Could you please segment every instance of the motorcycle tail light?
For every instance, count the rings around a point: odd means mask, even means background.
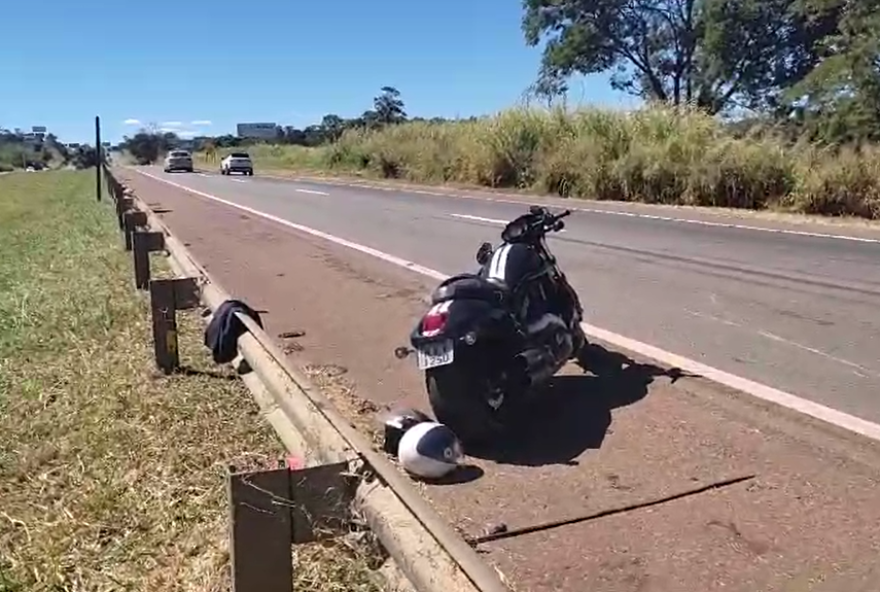
[[[429,337],[439,334],[445,327],[448,317],[449,301],[435,306],[422,318],[421,328],[422,334]]]

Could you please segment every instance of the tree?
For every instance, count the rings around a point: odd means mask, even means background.
[[[827,35],[819,44],[823,59],[803,80],[792,88],[788,94],[789,100],[801,102],[800,114],[803,125],[811,139],[829,143],[880,141],[880,9],[878,0],[812,0],[807,9],[818,15],[839,14],[839,25],[835,34]]]
[[[216,137],[214,138],[215,144],[218,148],[226,148],[237,147],[241,145],[242,139],[237,136],[229,134],[224,134],[226,135]]]
[[[373,99],[374,110],[377,119],[381,124],[386,125],[400,123],[405,121],[407,117],[405,110],[404,102],[400,98],[400,93],[395,87],[386,86],[381,88],[381,94]],[[369,120],[365,116],[365,122]]]
[[[88,145],[84,145],[79,148],[72,158],[72,164],[78,169],[84,169],[96,167],[98,164],[98,152],[95,147]]]
[[[374,110],[366,110],[358,117],[347,121],[347,127],[352,128],[356,128],[377,129],[383,125],[382,119],[378,112]]]
[[[560,98],[565,99],[565,96],[569,89],[567,84],[563,79],[544,76],[540,76],[538,80],[527,89],[525,94],[527,100],[533,98],[545,102],[548,108],[552,107],[556,100]]]
[[[285,126],[285,139],[287,143],[297,145],[306,145],[306,136],[303,130],[298,129],[292,126]]]
[[[812,48],[816,38],[830,24],[828,20],[814,21],[797,9],[801,0],[524,0],[523,29],[527,44],[533,47],[546,40],[537,86],[544,90],[545,96],[571,75],[613,72],[612,84],[614,88],[651,100],[676,104],[693,103],[713,114],[736,105],[751,108],[765,108],[776,103],[783,90],[807,74],[819,60]]]
[[[161,135],[144,130],[141,130],[131,138],[125,137],[122,143],[123,148],[129,152],[135,159],[137,163],[141,165],[152,164],[157,161],[162,150],[163,138]]]
[[[312,124],[303,129],[303,145],[308,146],[317,146],[324,143],[326,140],[326,134],[324,128],[319,124]]]
[[[345,128],[345,122],[342,118],[335,114],[327,114],[322,118],[321,127],[327,140],[327,141],[334,142],[341,136]]]

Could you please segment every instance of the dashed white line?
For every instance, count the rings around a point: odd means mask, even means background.
[[[695,317],[720,323],[725,325],[734,327],[744,329],[744,327],[738,323],[730,320],[688,309],[682,309],[685,313]]]
[[[849,360],[835,356],[819,349],[805,345],[764,330],[759,330],[758,334],[766,338],[801,350],[824,358],[848,367],[858,376],[864,378],[869,378],[869,375],[875,377],[880,377],[880,375],[870,369]]]
[[[876,377],[880,377],[880,374],[866,367],[846,359],[838,357],[816,348],[802,344],[796,341],[782,337],[773,333],[763,330],[756,331],[749,327],[731,320],[687,309],[684,309],[684,312],[698,318],[715,322],[736,328],[751,334],[756,334],[769,340],[813,354],[848,367],[856,375],[862,378]]]
[[[484,222],[505,225],[509,222],[508,221],[497,219],[487,218],[478,216],[463,214],[449,213],[450,216],[458,218]]]
[[[785,229],[779,229],[760,227],[742,224],[718,222],[638,213],[586,208],[569,208],[573,210],[591,213],[621,216],[663,221],[692,224],[704,226],[766,232],[816,238],[843,240],[866,243],[880,244],[880,239],[875,239],[846,235],[842,235]]]
[[[654,360],[672,366],[758,398],[776,404],[837,426],[876,441],[880,441],[880,425],[792,394],[724,371],[595,326],[587,323],[581,324],[588,335]],[[132,169],[143,175],[202,197],[255,215],[282,225],[374,257],[439,281],[447,279],[449,275],[382,251],[306,226],[209,194],[137,169]]]
[[[301,193],[319,195],[326,196],[330,194],[322,191],[311,190],[296,188],[295,191]]]

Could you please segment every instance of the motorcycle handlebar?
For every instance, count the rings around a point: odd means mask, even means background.
[[[568,209],[558,214],[552,214],[546,208],[539,206],[532,206],[528,216],[519,218],[515,221],[510,223],[505,229],[502,234],[503,240],[518,240],[518,238],[537,233],[542,235],[548,232],[558,232],[564,228],[564,222],[561,220],[573,213]]]
[[[571,210],[565,210],[559,214],[547,216],[550,218],[546,221],[545,226],[548,230],[553,230],[557,231],[562,229],[564,226],[562,219],[568,216],[572,213]]]

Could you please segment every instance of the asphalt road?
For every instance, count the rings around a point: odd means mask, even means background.
[[[581,297],[589,323],[878,423],[880,420],[880,243],[865,242],[687,223],[665,219],[577,211],[567,219],[566,231],[550,239],[550,245]],[[159,168],[148,168],[149,173],[199,191],[371,247],[449,274],[474,268],[475,249],[483,241],[498,242],[502,223],[525,211],[523,205],[412,193],[270,179],[193,174],[163,174]]]

